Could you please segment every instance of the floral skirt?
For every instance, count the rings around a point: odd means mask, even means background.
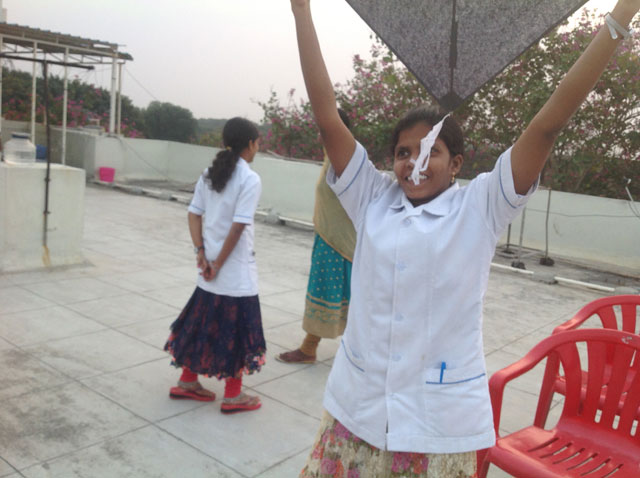
[[[344,331],[346,324],[350,295],[350,283],[352,263],[342,256],[316,233],[312,252],[311,267],[308,283],[303,321],[303,329],[308,333],[324,338],[334,338],[340,336]]]
[[[417,453],[384,451],[370,445],[353,434],[325,410],[312,451],[299,478],[440,478],[475,478],[477,465],[475,452],[444,454]]]
[[[244,297],[234,297],[214,294],[197,287],[179,316],[171,326],[171,333],[164,347],[173,357],[172,364],[178,367],[186,367],[195,373],[219,378],[237,377],[243,373],[249,374],[259,371],[265,362],[266,346],[262,327],[260,307],[258,296]]]

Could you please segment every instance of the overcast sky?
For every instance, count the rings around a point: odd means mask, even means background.
[[[134,60],[126,64],[123,76],[123,94],[129,96],[137,106],[145,107],[154,99],[179,105],[191,110],[195,117],[227,118],[238,115],[260,121],[263,112],[256,102],[267,100],[272,88],[282,99],[292,87],[306,98],[298,61],[293,20],[288,0],[0,0],[7,10],[8,22],[58,32],[120,44],[122,50],[132,55]],[[316,26],[327,65],[333,82],[345,82],[352,74],[351,61],[354,54],[367,55],[371,42],[371,31],[354,12],[345,0],[313,0],[312,5]],[[70,74],[103,87],[110,88],[110,67],[98,67],[96,71],[70,70]],[[590,0],[586,6],[606,11],[613,8],[615,0]],[[15,67],[31,68],[30,64],[15,61]],[[53,68],[52,73],[61,75],[63,70]]]

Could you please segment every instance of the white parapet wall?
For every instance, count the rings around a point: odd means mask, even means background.
[[[640,267],[640,219],[633,214],[629,201],[558,192],[552,192],[549,222],[549,256],[568,258],[580,262],[597,262],[636,274]],[[194,183],[205,168],[209,166],[219,149],[165,141],[111,137],[71,133],[68,137],[68,149],[75,157],[66,156],[68,164],[86,169],[88,177],[95,177],[100,166],[116,168],[116,183],[140,180],[166,180],[184,183]],[[267,154],[258,154],[252,166],[262,177],[263,190],[259,208],[277,216],[312,223],[316,184],[320,170],[320,164],[312,161],[287,159]],[[541,189],[531,199],[526,210],[523,239],[523,247],[545,250],[545,223],[548,191]],[[521,222],[521,215],[512,224],[510,244],[518,245]],[[506,242],[506,232],[500,240]]]
[[[94,158],[91,170],[87,170],[88,175],[97,177],[99,167],[110,167],[115,168],[115,181],[152,180],[158,181],[167,180],[187,183],[194,182],[206,167],[211,164],[213,158],[218,150],[215,148],[167,141],[100,136],[95,139]]]
[[[630,201],[553,191],[552,190],[548,226],[550,257],[556,255],[582,261],[616,265],[636,274],[640,272],[640,218],[633,213]],[[526,248],[545,250],[545,227],[548,195],[550,191],[542,189],[535,193],[529,202],[525,212],[523,244]],[[522,214],[513,222],[510,243],[518,244],[522,219]],[[506,234],[501,240],[506,241]]]
[[[51,164],[49,193],[47,240],[48,252],[43,246],[46,164],[42,163],[15,164],[0,162],[0,272],[24,270],[81,263],[84,259],[81,250],[84,208],[85,174],[84,170],[56,164]]]
[[[312,224],[315,196],[315,191],[322,165],[318,162],[299,160],[284,159],[264,154],[257,154],[251,167],[260,175],[262,182],[262,193],[260,203],[260,208],[281,217]]]
[[[115,182],[133,182],[137,180],[157,181],[166,180],[184,183],[195,183],[203,172],[212,162],[219,149],[209,147],[164,141],[124,138],[96,137],[95,159],[88,163],[93,170],[87,171],[88,175],[96,177],[100,167],[111,167],[115,169]],[[288,218],[310,223],[312,219],[316,184],[321,167],[320,163],[306,160],[291,160],[260,153],[256,155],[252,167],[261,177],[263,185],[260,208]]]

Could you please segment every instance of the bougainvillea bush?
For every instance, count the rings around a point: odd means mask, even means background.
[[[595,88],[561,134],[543,173],[542,184],[557,190],[626,199],[625,186],[630,178],[629,188],[635,197],[640,197],[640,63],[640,36],[637,32],[634,38],[621,43],[615,60],[611,62]],[[461,177],[472,178],[480,172],[491,169],[498,155],[512,144],[551,94],[568,69],[573,64],[603,23],[603,18],[586,10],[571,30],[566,22],[527,51],[511,65],[480,90],[454,113],[465,131],[466,143],[465,161]],[[389,142],[395,122],[412,106],[435,102],[416,79],[379,40],[374,39],[369,58],[364,59],[357,55],[353,58],[354,77],[345,84],[335,84],[335,91],[339,104],[352,117],[354,135],[367,149],[372,160],[381,168],[389,168],[392,161]],[[263,103],[264,121],[272,127],[264,140],[267,148],[283,156],[321,160],[322,154],[309,103],[305,101],[294,102],[292,89],[283,106],[275,92]],[[635,19],[634,30],[640,30],[640,19]]]

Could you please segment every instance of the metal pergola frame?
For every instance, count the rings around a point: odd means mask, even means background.
[[[121,126],[121,107],[122,65],[134,58],[129,54],[118,50],[118,44],[90,39],[13,24],[0,23],[0,72],[4,58],[15,60],[32,62],[31,129],[31,137],[35,142],[36,90],[36,66],[39,62],[64,66],[64,85],[62,130],[61,163],[66,164],[66,139],[68,96],[68,68],[94,69],[94,65],[111,64],[111,83],[109,129],[110,134],[120,134]],[[0,100],[0,132],[2,127],[2,105]],[[0,99],[2,94],[2,75],[0,74]]]

